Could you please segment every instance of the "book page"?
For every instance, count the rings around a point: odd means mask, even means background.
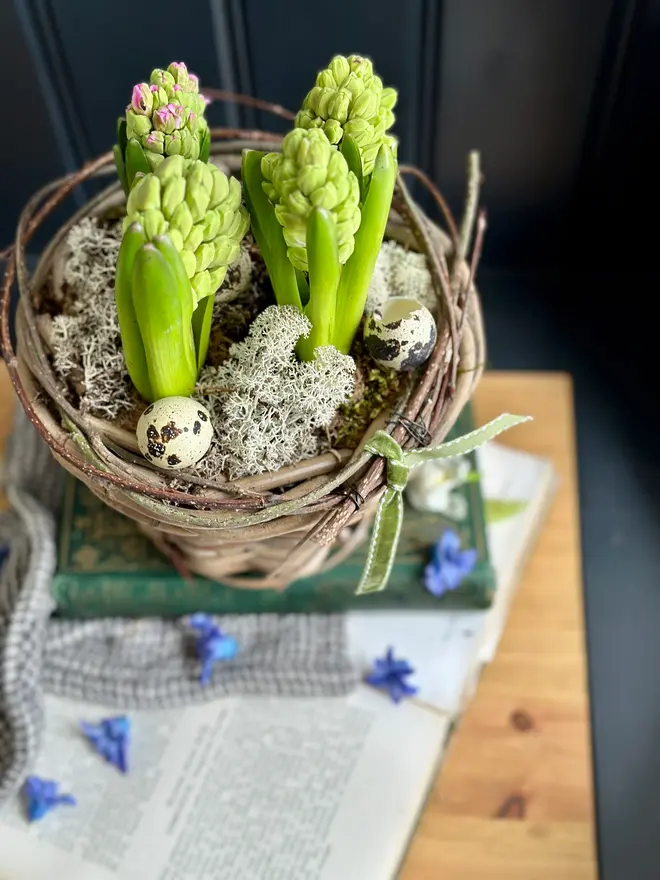
[[[491,559],[496,572],[498,586],[496,600],[487,617],[479,658],[481,662],[492,662],[507,619],[510,606],[525,564],[533,548],[537,535],[545,520],[556,486],[556,475],[551,462],[547,459],[518,451],[497,443],[490,443],[477,450],[477,454],[484,498],[495,498],[499,500],[526,501],[527,505],[520,513],[486,526]]]
[[[450,719],[408,703],[396,706],[380,693],[363,688],[346,699],[244,698],[218,701],[186,710],[131,713],[134,732],[129,776],[123,776],[95,755],[76,729],[80,718],[92,720],[111,714],[110,710],[55,698],[46,700],[47,733],[35,774],[56,779],[79,800],[77,808],[60,807],[38,823],[28,825],[17,802],[9,804],[0,815],[0,880],[199,880],[385,880],[393,876],[443,748]]]
[[[394,877],[442,753],[451,724],[475,688],[482,663],[494,653],[520,571],[552,494],[553,468],[544,460],[492,444],[479,451],[485,496],[529,501],[521,513],[487,527],[490,553],[499,580],[495,604],[490,611],[448,612],[351,612],[348,616],[349,643],[354,659],[365,671],[390,645],[417,669],[411,681],[419,687],[418,699],[396,706],[383,695],[363,687],[349,698],[318,699],[246,698],[218,701],[185,710],[131,713],[134,729],[131,773],[125,778],[94,754],[78,731],[78,722],[116,714],[110,710],[55,698],[46,699],[47,733],[35,774],[57,780],[79,799],[77,808],[61,808],[29,827],[17,801],[0,813],[0,880],[285,880],[387,880]]]

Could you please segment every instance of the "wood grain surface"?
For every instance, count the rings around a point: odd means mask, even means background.
[[[592,880],[597,876],[582,587],[572,387],[570,377],[560,374],[493,373],[486,375],[478,391],[475,408],[478,425],[504,411],[533,415],[535,420],[506,434],[502,442],[552,459],[561,479],[550,517],[525,572],[496,659],[484,671],[476,695],[452,739],[442,770],[431,791],[399,880]]]
[[[484,377],[475,403],[478,424],[506,411],[533,415],[535,419],[506,435],[506,444],[552,458],[559,473],[560,485],[549,520],[524,575],[495,661],[484,670],[478,691],[453,738],[442,771],[431,792],[400,875],[401,880],[592,880],[597,876],[595,848],[584,623],[583,614],[572,387],[570,377],[560,374],[493,373]],[[14,399],[5,369],[0,367],[0,455],[11,427]]]

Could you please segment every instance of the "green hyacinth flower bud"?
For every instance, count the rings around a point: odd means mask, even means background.
[[[345,262],[353,251],[354,235],[360,225],[359,186],[356,176],[349,170],[345,158],[330,142],[321,129],[295,128],[286,135],[282,143],[282,152],[267,154],[262,158],[261,169],[264,179],[263,190],[274,205],[276,218],[282,227],[289,260],[298,270],[307,271],[308,263],[306,248],[307,221],[313,208],[317,207],[326,209],[335,221],[340,262]]]
[[[341,146],[343,134],[350,134],[355,138],[360,154],[363,175],[366,179],[372,173],[376,156],[381,144],[392,145],[392,137],[386,133],[395,121],[392,110],[396,103],[397,93],[393,88],[383,88],[382,80],[374,74],[371,61],[361,56],[353,55],[348,57],[338,56],[334,57],[328,67],[317,75],[316,83],[306,97],[295,121],[296,127],[307,129],[322,128],[330,142]]]
[[[330,63],[328,70],[332,75],[337,87],[346,79],[351,71],[350,64],[347,58],[343,56],[335,56]]]
[[[130,138],[140,138],[148,134],[152,129],[151,121],[149,117],[137,113],[131,109],[126,113],[127,135]]]
[[[180,155],[184,153],[184,147],[185,141],[184,132],[180,131],[176,131],[169,135],[165,136],[164,143],[164,151],[167,156]]]
[[[142,138],[142,143],[145,149],[146,150],[155,153],[163,154],[165,143],[165,136],[162,132],[156,131],[151,131],[149,134]]]
[[[174,85],[176,81],[169,71],[156,68],[152,72],[150,78],[150,84],[158,86],[170,87]]]
[[[182,87],[188,83],[189,77],[187,67],[184,62],[172,62],[168,67],[168,71],[173,77],[176,84]]]
[[[211,288],[218,278],[223,279],[229,262],[237,256],[240,243],[248,229],[249,219],[246,209],[241,205],[241,185],[235,177],[230,179],[216,166],[197,160],[187,160],[181,155],[173,155],[163,159],[154,172],[136,180],[128,198],[124,230],[137,222],[144,228],[148,241],[157,236],[169,235],[180,256],[196,296],[208,288],[208,295],[215,292],[219,284]],[[222,259],[228,253],[229,261]]]
[[[187,159],[201,159],[207,162],[210,141],[208,125],[204,117],[206,101],[199,91],[199,81],[195,75],[189,73],[183,62],[173,62],[166,70],[156,69],[152,72],[149,83],[138,83],[133,89],[131,102],[126,109],[125,117],[119,120],[118,139],[114,152],[118,173],[127,195],[137,174],[152,171],[162,162],[164,156],[180,155]]]

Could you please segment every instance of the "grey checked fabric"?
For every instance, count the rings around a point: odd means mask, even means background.
[[[80,622],[60,620],[51,616],[54,610],[49,587],[55,567],[55,522],[59,500],[62,472],[20,408],[16,412],[15,430],[5,458],[4,482],[11,509],[0,517],[0,542],[11,549],[0,575],[0,803],[16,791],[36,758],[43,723],[43,696],[45,692],[126,709],[166,708],[232,695],[332,696],[348,693],[357,683],[357,673],[348,656],[345,623],[342,615],[239,615],[220,618],[221,628],[235,637],[241,647],[236,660],[216,666],[211,683],[204,687],[198,683],[199,668],[192,636],[183,621],[110,619]]]

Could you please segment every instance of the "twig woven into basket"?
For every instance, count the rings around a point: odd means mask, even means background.
[[[64,383],[54,373],[38,323],[40,296],[71,227],[85,217],[101,213],[110,203],[121,204],[123,196],[116,181],[86,204],[53,236],[31,276],[26,264],[26,247],[38,227],[76,187],[88,179],[113,175],[113,160],[109,153],[86,164],[81,170],[46,185],[30,200],[20,216],[14,246],[3,255],[7,261],[3,280],[0,330],[3,355],[20,402],[57,461],[111,507],[134,520],[185,575],[193,571],[235,587],[281,589],[297,578],[308,576],[338,563],[365,537],[386,482],[383,460],[362,449],[333,451],[271,473],[233,480],[217,475],[213,482],[177,471],[175,489],[172,485],[172,475],[154,468],[138,455],[133,434],[78,409]],[[485,357],[483,323],[474,281],[485,225],[484,214],[477,215],[479,171],[475,162],[468,180],[465,214],[459,229],[436,187],[417,169],[401,165],[387,235],[425,253],[439,303],[439,330],[437,344],[411,391],[391,413],[383,413],[364,438],[384,427],[404,449],[443,440],[480,379]],[[212,158],[229,172],[239,171],[242,148],[278,149],[281,136],[267,132],[225,129],[212,129]],[[413,201],[403,180],[405,174],[413,174],[426,186],[444,216],[449,235],[433,224]],[[10,324],[11,292],[17,281],[19,294],[13,346]],[[476,219],[476,232],[469,265],[468,254]]]

